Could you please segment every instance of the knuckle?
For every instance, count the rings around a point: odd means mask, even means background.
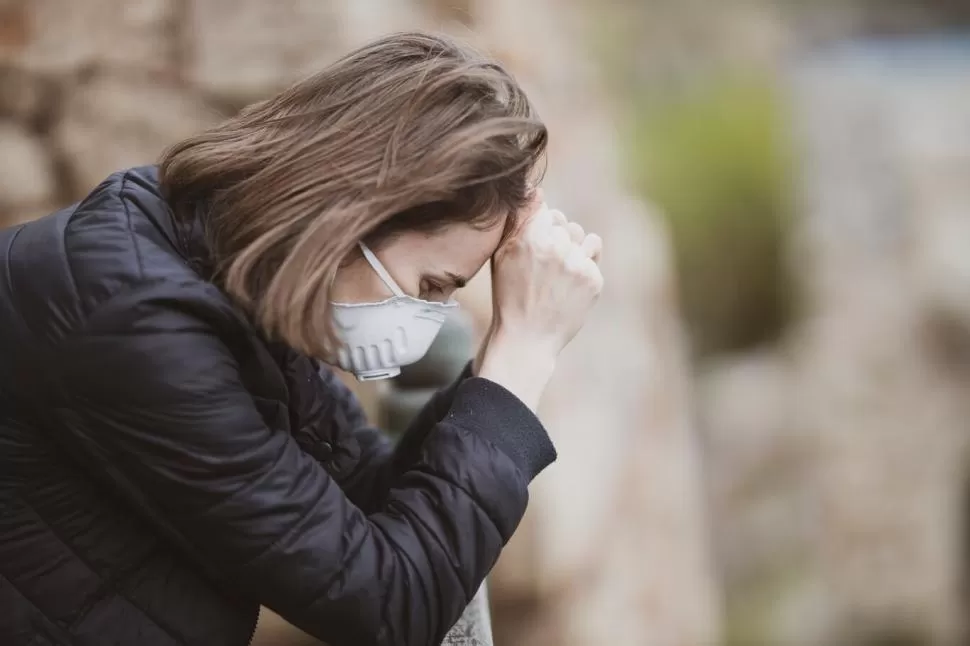
[[[568,261],[571,254],[570,244],[568,240],[559,238],[554,241],[554,247],[556,255],[564,261]]]
[[[573,245],[567,252],[565,258],[566,265],[570,272],[574,274],[581,275],[585,274],[584,261],[586,260],[580,249]]]
[[[589,284],[597,290],[601,289],[603,284],[603,277],[601,271],[594,261],[586,257],[583,267],[584,273]]]

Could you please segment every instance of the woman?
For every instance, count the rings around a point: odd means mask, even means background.
[[[577,331],[600,288],[599,240],[545,207],[531,188],[547,135],[522,91],[502,68],[454,41],[423,34],[397,34],[358,50],[315,76],[168,151],[159,165],[116,172],[79,203],[35,222],[0,232],[0,538],[0,644],[242,645],[249,642],[261,603],[331,645],[436,644],[459,617],[525,512],[528,484],[556,455],[534,411],[560,351]],[[427,405],[395,449],[367,424],[355,400],[321,361],[354,370],[362,379],[390,376],[426,351],[457,289],[491,258],[495,316],[485,345],[464,375]]]

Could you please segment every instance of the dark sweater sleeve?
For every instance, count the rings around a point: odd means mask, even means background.
[[[520,521],[527,504],[529,479],[551,459],[551,447],[537,419],[509,393],[483,379],[467,379],[458,387],[448,413],[428,433],[410,466],[394,476],[383,506],[367,514],[352,502],[324,468],[300,447],[293,436],[269,427],[240,379],[236,357],[224,341],[223,312],[215,312],[204,287],[182,286],[175,292],[155,284],[114,298],[91,315],[85,328],[63,342],[56,409],[70,413],[70,423],[63,426],[98,458],[112,461],[111,477],[119,490],[135,491],[147,507],[145,518],[166,526],[238,589],[331,646],[372,645],[436,646],[461,614]],[[517,434],[535,439],[514,441]]]

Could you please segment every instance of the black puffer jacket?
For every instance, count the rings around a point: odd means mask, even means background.
[[[428,404],[396,450],[366,424],[353,397],[329,371],[288,348],[266,342],[217,287],[206,280],[206,254],[199,223],[175,223],[158,192],[156,169],[147,166],[112,175],[83,202],[33,223],[0,232],[0,640],[2,645],[237,646],[248,644],[261,603],[332,645],[436,644],[457,619],[520,521],[527,502],[527,483],[556,456],[540,423],[518,399],[495,383],[466,375]]]

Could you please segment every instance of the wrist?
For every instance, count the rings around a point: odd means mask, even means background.
[[[494,332],[495,325],[493,320],[486,332],[472,361],[472,372],[473,376],[478,376],[481,370],[484,357]]]
[[[546,367],[550,372],[554,369],[560,348],[552,336],[536,334],[524,330],[521,326],[496,324],[490,334],[489,348],[495,347],[497,352],[506,353],[513,357],[517,358],[520,363],[527,360],[534,363],[540,367]]]
[[[490,337],[479,367],[478,376],[498,383],[517,396],[535,413],[538,409],[539,401],[555,369],[557,353],[554,349],[555,344],[534,336],[518,334],[498,327]]]

